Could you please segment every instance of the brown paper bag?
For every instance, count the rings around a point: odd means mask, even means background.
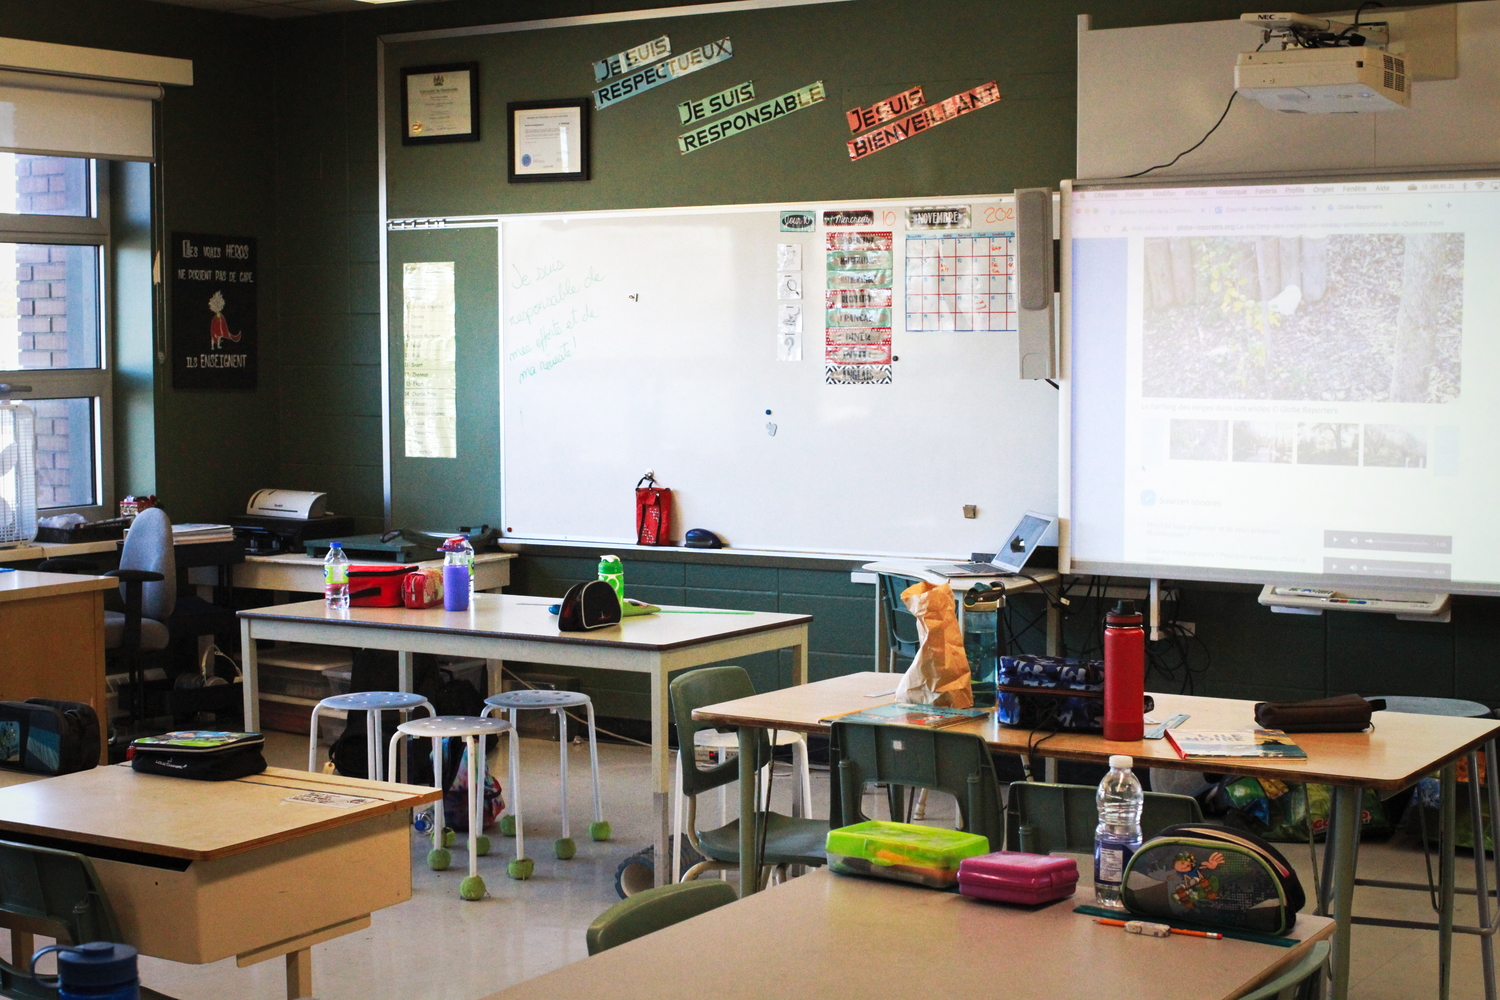
[[[973,701],[970,670],[956,613],[953,592],[948,584],[935,585],[920,581],[902,592],[902,601],[917,620],[921,643],[915,657],[896,689],[896,701],[959,708],[973,707]]]

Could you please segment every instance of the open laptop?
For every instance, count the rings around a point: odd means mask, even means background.
[[[927,567],[929,571],[947,577],[955,578],[981,576],[1014,575],[1020,572],[1047,531],[1057,521],[1055,516],[1027,510],[990,563],[974,562],[935,565]]]

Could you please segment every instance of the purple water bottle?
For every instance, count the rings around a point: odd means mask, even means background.
[[[454,537],[444,543],[443,550],[445,554],[443,572],[444,606],[446,611],[466,611],[469,606],[471,568],[467,557],[463,550],[465,539],[461,537]]]
[[[136,949],[129,945],[104,942],[91,942],[74,946],[48,946],[32,957],[32,969],[44,954],[55,950],[57,956],[57,987],[60,1000],[140,1000]]]

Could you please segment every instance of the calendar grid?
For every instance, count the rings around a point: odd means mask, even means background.
[[[988,232],[982,233],[909,234],[906,238],[905,269],[906,328],[907,332],[950,331],[1013,332],[1017,329],[1014,295],[1014,232]]]

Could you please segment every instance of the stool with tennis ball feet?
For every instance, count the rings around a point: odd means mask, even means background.
[[[431,718],[416,719],[401,723],[389,743],[389,773],[395,773],[398,745],[402,736],[430,738],[433,742],[432,756],[435,788],[443,789],[443,741],[449,738],[463,738],[466,747],[469,873],[460,885],[460,898],[472,901],[482,899],[487,890],[477,871],[477,858],[490,850],[489,838],[481,833],[483,782],[480,776],[480,760],[483,756],[481,737],[501,734],[511,729],[510,723],[502,719],[462,716],[439,716]],[[433,846],[428,855],[429,867],[437,871],[447,870],[451,862],[443,815],[443,801],[441,796],[434,804]]]
[[[587,714],[593,798],[593,819],[589,828],[590,838],[596,841],[608,841],[612,834],[611,825],[603,820],[599,784],[595,717],[591,699],[579,692],[544,690],[518,690],[490,696],[486,701],[485,716],[497,711],[508,712],[510,725],[509,811],[501,820],[501,833],[517,836],[516,858],[511,865],[524,873],[511,872],[512,877],[528,878],[534,865],[525,857],[521,801],[519,789],[519,738],[516,726],[519,712],[529,710],[552,711],[558,717],[560,750],[560,777],[561,835],[554,843],[555,857],[565,861],[576,854],[576,845],[570,835],[568,808],[568,760],[567,709],[583,706]]]

